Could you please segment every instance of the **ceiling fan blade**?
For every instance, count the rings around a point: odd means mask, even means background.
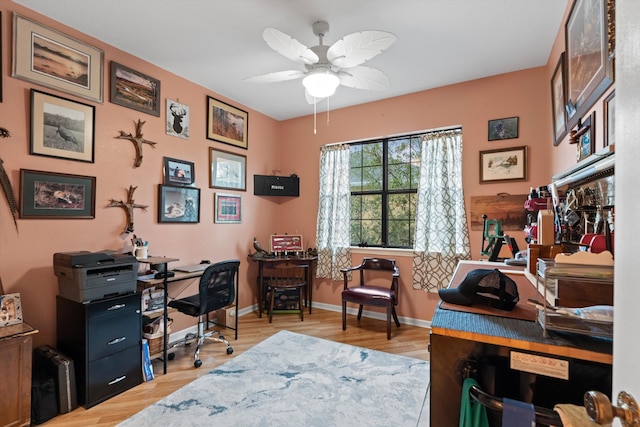
[[[312,50],[283,32],[273,28],[266,28],[263,33],[263,38],[270,47],[287,58],[297,62],[300,62],[306,64],[313,64],[318,62],[319,58]]]
[[[332,45],[327,52],[327,58],[332,65],[343,68],[347,68],[354,67],[361,64],[377,55],[390,46],[395,42],[396,36],[392,33],[381,31],[363,31],[350,34],[344,37]]]
[[[390,86],[390,80],[382,71],[370,67],[359,66],[340,70],[338,73],[341,85],[358,89],[371,90],[387,90]]]
[[[274,72],[262,75],[255,76],[244,79],[246,81],[252,82],[263,83],[277,82],[291,80],[305,76],[305,72],[297,70],[287,70],[285,71]]]

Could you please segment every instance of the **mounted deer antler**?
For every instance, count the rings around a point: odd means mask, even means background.
[[[126,133],[121,130],[119,136],[113,138],[120,139],[125,139],[129,140],[134,144],[136,151],[136,157],[134,167],[138,167],[141,165],[143,156],[142,155],[142,144],[145,143],[151,145],[152,148],[155,149],[156,142],[152,142],[144,139],[142,133],[142,126],[147,122],[138,119],[137,124],[135,121],[134,123],[136,127],[136,135],[134,136],[130,133]]]

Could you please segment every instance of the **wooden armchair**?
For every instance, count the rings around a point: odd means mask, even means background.
[[[342,329],[346,331],[346,314],[347,302],[359,304],[359,307],[357,319],[360,321],[364,305],[369,305],[386,307],[387,313],[387,340],[391,337],[391,316],[399,328],[400,324],[395,309],[397,302],[399,274],[399,270],[394,259],[372,258],[364,258],[360,265],[348,268],[340,269],[344,277],[344,288],[342,294]],[[368,284],[370,279],[365,273],[365,271],[390,271],[390,287],[372,285]],[[351,287],[347,286],[349,273],[359,271],[359,284]]]

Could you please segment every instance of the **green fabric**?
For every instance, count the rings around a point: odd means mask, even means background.
[[[489,427],[489,424],[486,409],[483,405],[473,400],[469,393],[471,386],[479,384],[472,378],[468,378],[463,381],[460,412],[459,427]]]

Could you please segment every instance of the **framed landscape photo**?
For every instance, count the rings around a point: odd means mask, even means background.
[[[110,67],[110,102],[145,113],[159,117],[160,115],[160,81],[116,62],[111,60]]]
[[[192,185],[195,181],[195,174],[194,163],[167,157],[163,157],[164,184],[171,185]]]
[[[565,53],[563,52],[560,56],[552,77],[551,82],[552,113],[554,137],[554,146],[557,146],[567,134],[567,119],[565,107],[566,103],[565,84],[564,78],[565,74],[564,70],[565,68]]]
[[[166,98],[166,131],[167,135],[173,136],[185,139],[189,139],[190,125],[189,106],[182,104],[177,100],[173,100]]]
[[[565,26],[567,87],[567,103],[575,107],[575,113],[568,118],[567,128],[571,130],[612,84],[614,80],[613,69],[613,59],[609,57],[609,53],[607,0],[575,0]]]
[[[30,154],[94,163],[95,107],[90,105],[74,101],[57,96],[31,89],[31,129]]]
[[[90,219],[95,218],[95,203],[96,181],[95,177],[22,169],[20,169],[20,218],[29,219]]]
[[[603,131],[604,137],[603,146],[606,147],[615,145],[615,91],[612,91],[605,99],[603,103],[604,121],[603,119],[604,133]]]
[[[23,323],[23,318],[20,294],[18,293],[8,294],[0,295],[0,327],[4,327],[17,324]]]
[[[509,139],[518,138],[518,117],[509,117],[511,118],[506,118],[491,120],[488,121],[488,141]]]
[[[235,190],[246,191],[246,156],[210,148],[210,188],[232,189]]]
[[[582,126],[588,126],[588,130],[582,134],[579,138],[578,143],[577,156],[577,160],[580,161],[588,157],[595,152],[595,144],[596,140],[595,125],[596,115],[595,111],[590,115],[582,122]]]
[[[103,103],[103,84],[104,66],[103,62],[104,52],[99,49],[17,14],[13,14],[13,61],[12,76],[47,87],[52,88],[99,103]]]
[[[496,182],[526,180],[527,176],[527,147],[524,146],[510,148],[480,151],[480,183],[487,183]]]
[[[207,129],[206,138],[246,149],[248,148],[248,113],[245,111],[225,103],[207,95]]]
[[[196,188],[164,185],[159,185],[158,190],[158,222],[163,223],[198,223],[200,215],[200,189]]]
[[[241,223],[242,215],[242,206],[241,208],[242,197],[238,195],[215,193],[214,220],[215,223]]]

